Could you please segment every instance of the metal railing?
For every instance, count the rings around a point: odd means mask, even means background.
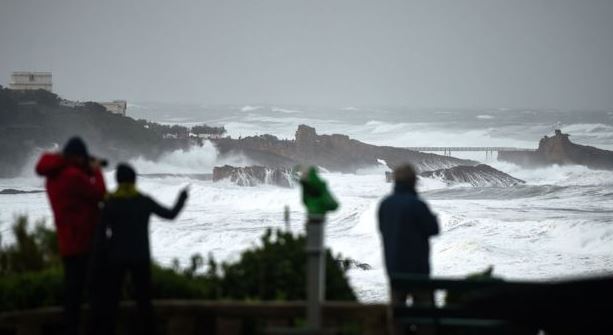
[[[485,152],[516,151],[536,151],[536,149],[525,148],[505,147],[471,147],[465,146],[467,147],[407,147],[405,148],[413,151],[434,152],[454,152],[452,151],[461,152]]]
[[[197,300],[162,300],[153,302],[159,334],[172,335],[220,334],[225,335],[237,335],[247,333],[275,333],[270,330],[280,327],[284,329],[299,328],[305,317],[306,305],[305,301],[281,302],[207,301]],[[330,328],[354,327],[360,334],[373,335],[385,335],[387,315],[387,306],[382,304],[362,304],[354,302],[323,302],[322,307],[322,323]],[[62,323],[62,309],[58,307],[47,307],[29,310],[0,313],[0,334],[34,335],[51,334],[63,334]],[[138,317],[136,305],[130,301],[121,304],[118,322],[118,334],[132,334],[136,331],[135,321]],[[89,308],[83,308],[83,318],[84,322],[81,333],[87,333],[89,316]]]

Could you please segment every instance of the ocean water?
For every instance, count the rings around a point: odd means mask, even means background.
[[[526,181],[525,185],[506,187],[473,187],[469,185],[448,185],[438,180],[424,179],[419,180],[419,192],[438,216],[443,233],[432,239],[432,267],[435,276],[461,276],[493,266],[495,275],[509,279],[557,279],[613,273],[613,172],[592,170],[578,166],[554,166],[537,169],[526,169],[486,157],[484,153],[458,153],[458,157],[478,160]],[[535,148],[540,137],[558,128],[571,134],[571,139],[579,143],[613,150],[613,112],[569,112],[497,109],[493,110],[413,110],[374,108],[324,108],[297,106],[207,106],[143,104],[129,106],[128,115],[166,123],[190,125],[205,122],[210,125],[224,125],[232,137],[255,135],[268,133],[283,138],[293,138],[298,124],[314,126],[320,134],[341,133],[365,142],[379,145],[406,146],[505,146]],[[181,187],[190,186],[190,199],[185,210],[175,222],[153,219],[150,230],[154,257],[159,263],[170,264],[175,257],[185,264],[194,252],[221,260],[236,260],[243,249],[259,244],[259,238],[267,227],[283,229],[283,208],[289,205],[291,216],[290,229],[297,233],[304,231],[304,212],[299,189],[289,189],[268,185],[241,187],[226,181],[216,183],[183,177],[155,177],[141,176],[138,188],[168,205],[172,204]],[[372,270],[351,270],[349,274],[352,285],[362,301],[372,302],[387,300],[387,287],[375,214],[380,200],[391,191],[391,185],[385,182],[383,166],[374,166],[354,174],[324,172],[323,176],[342,207],[329,216],[326,228],[326,244],[336,253],[372,265]],[[251,163],[242,156],[220,158],[212,145],[207,143],[202,147],[170,153],[155,162],[137,159],[132,162],[142,174],[163,173],[210,173],[214,166],[228,164],[243,166]],[[4,243],[11,243],[10,225],[16,215],[23,214],[53,225],[47,197],[43,194],[0,195],[0,229]],[[45,185],[28,167],[20,178],[0,179],[0,189],[11,188],[26,190],[42,189]],[[110,188],[114,187],[113,172],[110,168],[105,175]]]

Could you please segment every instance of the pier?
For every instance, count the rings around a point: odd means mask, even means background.
[[[503,151],[519,151],[532,152],[537,150],[535,149],[524,148],[508,147],[470,147],[467,146],[463,147],[407,147],[405,148],[413,151],[426,152],[443,152],[443,155],[447,156],[451,156],[453,152],[485,152],[486,156],[486,159],[492,158],[495,151],[497,153]]]

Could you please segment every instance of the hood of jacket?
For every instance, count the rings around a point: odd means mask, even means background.
[[[55,153],[44,153],[38,162],[35,169],[37,174],[46,177],[55,175],[59,173],[63,169],[67,166],[67,162],[65,158],[61,154]]]
[[[417,195],[417,193],[414,187],[412,187],[404,183],[395,183],[394,186],[394,193],[399,194],[408,193],[413,195]]]

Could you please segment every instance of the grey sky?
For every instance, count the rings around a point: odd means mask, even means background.
[[[513,107],[579,109],[613,109],[613,0],[503,0],[391,1],[325,0],[165,1],[3,0],[0,4],[0,83],[6,84],[13,70],[53,71],[56,92],[73,100],[123,98],[133,101],[155,101],[211,103],[263,103],[325,105],[401,105],[411,107]]]

